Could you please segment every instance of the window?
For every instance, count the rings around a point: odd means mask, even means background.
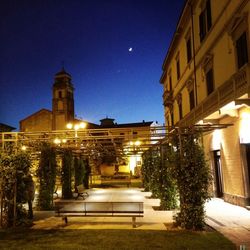
[[[171,125],[174,126],[174,114],[172,109],[171,112]]]
[[[178,102],[179,114],[179,119],[181,120],[183,118],[182,107],[182,102],[180,102],[179,104]]]
[[[187,82],[186,81],[186,85],[189,97],[189,102],[190,112],[195,106],[195,99],[194,80],[193,78],[189,78]]]
[[[206,73],[206,81],[207,91],[207,95],[211,94],[213,92],[214,88],[214,83],[213,74],[213,70],[211,67]]]
[[[177,76],[177,80],[181,79],[180,78],[180,62],[178,57],[176,60],[176,64]]]
[[[205,7],[204,5],[203,9],[200,14],[199,19],[200,38],[201,43],[204,39],[207,33],[210,29],[212,25],[211,8],[210,0],[207,0],[205,3]]]
[[[189,97],[190,111],[195,107],[195,102],[194,93],[194,89],[192,89],[189,93]]]
[[[62,98],[62,91],[59,91],[58,93],[58,97],[61,98]]]
[[[169,76],[169,91],[172,91],[172,77],[170,73]]]
[[[190,62],[192,58],[192,54],[191,41],[191,37],[189,37],[186,41],[186,45],[187,59],[187,63],[189,63]]]
[[[247,39],[246,32],[242,32],[244,33],[236,40],[236,44],[237,60],[238,69],[239,69],[248,62],[248,54],[247,43]]]
[[[167,127],[171,126],[170,125],[170,123],[169,119],[170,119],[168,115],[166,119],[167,123]]]
[[[179,112],[179,119],[180,121],[183,117],[182,106],[182,96],[180,92],[177,96],[177,100]]]

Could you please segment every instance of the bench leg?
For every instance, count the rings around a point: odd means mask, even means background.
[[[133,228],[136,228],[136,217],[132,217],[132,224]]]
[[[62,217],[62,221],[63,219],[65,222],[66,225],[68,222],[67,216],[63,216],[65,217]]]

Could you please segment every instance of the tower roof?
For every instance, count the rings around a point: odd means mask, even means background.
[[[62,70],[55,74],[55,76],[56,78],[66,76],[70,78],[71,78],[71,75],[65,71],[64,67],[61,69]]]
[[[68,87],[73,88],[73,85],[71,81],[72,79],[71,75],[65,71],[64,66],[59,72],[55,74],[53,88],[64,88]]]

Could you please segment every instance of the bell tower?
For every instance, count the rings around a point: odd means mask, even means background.
[[[71,76],[70,74],[66,72],[64,68],[62,68],[62,70],[56,74],[55,73],[53,88],[52,112],[52,130],[62,130],[66,129],[66,124],[73,121],[75,116],[74,111],[74,88],[72,83],[71,82]]]

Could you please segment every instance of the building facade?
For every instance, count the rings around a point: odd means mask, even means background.
[[[205,152],[213,173],[213,188],[214,196],[222,198],[226,201],[243,206],[250,205],[250,66],[249,62],[250,56],[250,0],[187,0],[181,14],[173,37],[162,67],[163,72],[160,81],[163,85],[164,89],[163,99],[166,125],[170,126],[187,126],[195,124],[226,124],[225,128],[211,132],[203,133],[203,141]]]
[[[6,124],[0,123],[0,132],[10,132],[16,129],[17,128],[15,128],[11,126]]]

